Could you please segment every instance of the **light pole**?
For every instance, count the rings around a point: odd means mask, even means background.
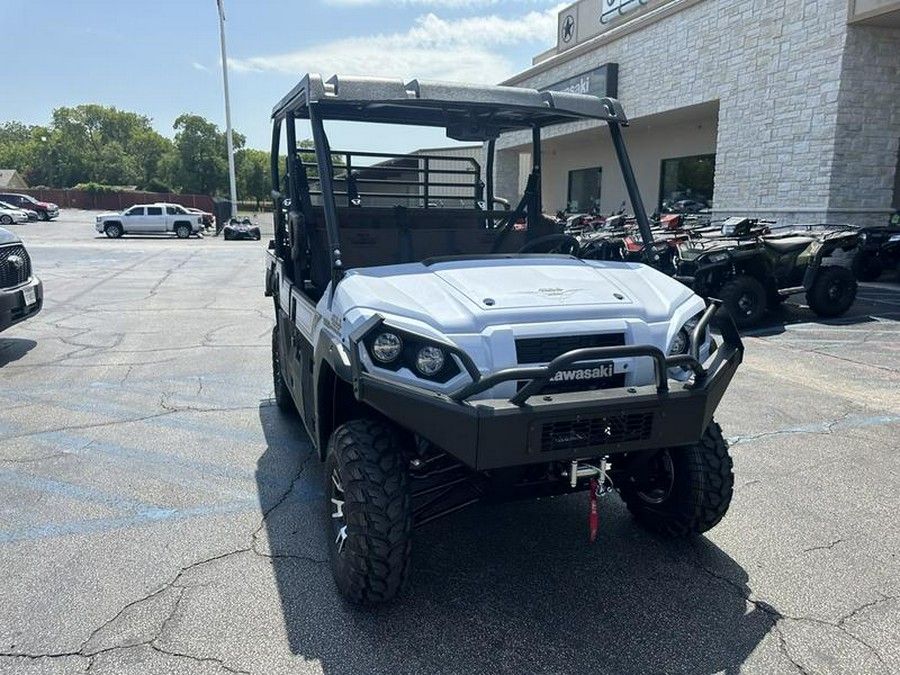
[[[225,20],[223,4],[223,0],[216,0],[219,17],[221,53],[225,104],[226,128],[230,191],[230,216],[235,217],[237,201],[236,194],[236,182],[234,160],[233,138],[231,121],[226,48],[224,24]]]

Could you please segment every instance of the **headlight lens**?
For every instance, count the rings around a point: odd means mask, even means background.
[[[417,354],[415,364],[418,371],[426,376],[433,376],[443,369],[445,361],[445,355],[443,350],[438,347],[432,346],[426,346],[419,350]]]
[[[377,336],[372,344],[372,353],[375,358],[383,363],[390,363],[396,360],[401,354],[403,343],[400,337],[394,333],[386,332]]]
[[[690,338],[686,328],[681,328],[675,335],[668,351],[668,355],[672,356],[687,353],[690,343]]]

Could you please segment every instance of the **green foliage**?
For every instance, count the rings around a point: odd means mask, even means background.
[[[93,195],[100,194],[108,194],[122,191],[122,188],[118,186],[101,184],[93,181],[90,181],[85,183],[80,183],[74,186],[74,189],[83,191]]]

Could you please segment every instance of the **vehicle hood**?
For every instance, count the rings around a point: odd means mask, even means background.
[[[3,228],[0,228],[0,245],[10,244],[13,243],[17,243],[21,241],[19,237],[15,234]]]
[[[122,212],[108,212],[104,213],[100,213],[97,217],[102,219],[109,218],[118,218],[123,216]]]
[[[671,316],[673,309],[694,295],[687,287],[654,269],[640,264],[588,261],[558,256],[452,261],[425,265],[420,263],[351,270],[338,286],[335,296],[335,310],[365,307],[377,312],[422,321],[449,333],[481,330],[490,325],[606,318],[635,318],[650,322],[661,321]]]

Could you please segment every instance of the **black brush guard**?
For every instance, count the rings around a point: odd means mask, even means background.
[[[359,358],[359,349],[364,339],[385,324],[382,316],[376,314],[350,335],[351,370],[356,398],[434,444],[473,469],[484,470],[692,444],[700,439],[742,359],[744,347],[730,315],[716,302],[709,306],[693,330],[689,354],[668,356],[652,345],[639,345],[575,349],[556,358],[544,367],[512,367],[483,377],[468,355],[450,342],[440,345],[458,358],[473,381],[447,395],[377,378],[364,370]],[[578,362],[627,357],[650,357],[655,363],[655,384],[579,392],[539,395],[542,388],[561,370]],[[511,399],[468,400],[506,381],[527,382]],[[704,364],[699,362],[699,347],[708,325],[719,329],[723,342]],[[668,368],[685,367],[694,373],[688,382],[668,379]]]

